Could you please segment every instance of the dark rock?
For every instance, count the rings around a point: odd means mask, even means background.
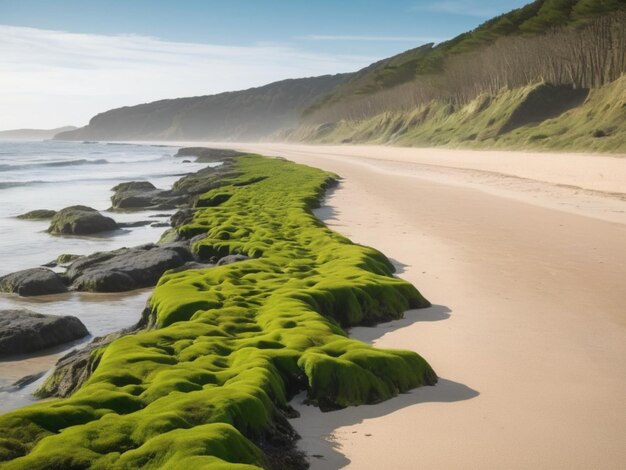
[[[149,217],[154,218],[162,218],[169,217],[172,215],[168,213],[157,213],[159,214],[154,214],[149,216]]]
[[[152,224],[152,221],[148,220],[144,220],[146,221],[125,222],[118,223],[118,227],[121,228],[131,228],[144,226]]]
[[[68,207],[61,210],[53,217],[48,232],[55,234],[85,235],[114,230],[118,228],[118,225],[112,218],[104,216],[94,209],[86,206],[77,205]]]
[[[191,160],[183,160],[182,163],[191,163]]]
[[[53,210],[40,209],[36,210],[30,211],[24,214],[19,215],[16,217],[20,219],[31,220],[44,220],[53,218],[57,212]]]
[[[68,254],[62,254],[57,257],[56,262],[59,265],[65,265],[74,261],[80,258],[84,255]]]
[[[170,223],[166,222],[156,222],[149,225],[152,227],[158,228],[159,227],[169,227],[171,226]]]
[[[193,219],[194,214],[196,209],[189,208],[185,208],[178,211],[171,216],[170,220],[173,227],[178,227],[190,223]]]
[[[120,183],[112,188],[112,191],[118,192],[119,191],[142,190],[144,191],[157,189],[153,184],[147,181],[132,181],[130,182]]]
[[[223,186],[229,184],[227,179],[240,176],[241,174],[231,170],[231,165],[224,165],[216,168],[210,167],[202,169],[197,172],[184,176],[175,182],[172,188],[172,193],[186,195],[191,200],[192,197]]]
[[[161,245],[149,244],[131,248],[124,248],[108,252],[95,253],[80,259],[70,265],[66,274],[71,283],[71,288],[82,291],[111,292],[125,291],[155,285],[162,274],[167,270],[181,266],[192,258],[188,242],[178,242]]]
[[[223,257],[217,262],[217,266],[220,266],[225,265],[250,259],[249,257],[244,255],[238,254],[234,254],[232,255],[228,255]]]
[[[21,354],[40,350],[82,338],[89,334],[85,326],[78,318],[71,316],[61,316],[45,315],[22,309],[0,310],[0,356]]]
[[[137,209],[155,208],[162,209],[175,208],[188,202],[188,198],[185,195],[175,194],[170,191],[155,188],[150,182],[144,181],[133,181],[119,184],[113,188],[114,194],[111,198],[113,209],[122,209],[126,210]]]
[[[170,228],[165,230],[156,244],[163,245],[168,243],[184,241],[186,239],[180,235],[174,228]]]
[[[4,386],[0,387],[0,392],[13,392],[18,391],[22,389],[28,385],[36,381],[40,378],[45,375],[46,371],[42,371],[37,373],[28,375],[21,378],[16,381],[8,386]]]
[[[28,375],[21,378],[12,384],[12,388],[15,390],[19,390],[36,381],[45,375],[46,371],[42,371],[37,373]]]
[[[115,192],[111,198],[112,204],[112,209],[119,210],[154,209],[165,210],[191,206],[197,196],[210,190],[229,184],[228,178],[240,176],[240,174],[233,171],[232,157],[241,153],[228,150],[221,150],[217,153],[221,156],[216,160],[211,157],[210,161],[221,161],[224,163],[217,167],[208,167],[191,174],[184,174],[182,178],[175,182],[171,190],[156,189],[151,183],[144,181],[138,181],[122,183],[111,189]],[[200,149],[209,152],[216,152],[216,149]],[[186,149],[180,149],[183,154]]]
[[[56,260],[41,265],[42,267],[53,268],[57,266],[58,264]]]
[[[114,332],[104,337],[97,337],[90,343],[83,348],[72,351],[60,359],[55,366],[55,370],[35,393],[38,398],[56,397],[66,397],[70,395],[84,383],[91,375],[99,363],[100,355],[93,353],[97,350],[108,345],[114,340],[131,333],[139,330],[135,328]]]
[[[226,159],[230,159],[245,154],[234,150],[199,147],[188,147],[179,149],[175,156],[176,157],[186,157],[191,156],[196,157],[196,162],[202,163],[215,162],[220,162]]]
[[[216,266],[214,264],[206,263],[202,263],[194,261],[190,261],[179,267],[173,269],[169,271],[174,273],[188,270],[193,269],[204,269]]]
[[[61,276],[50,269],[42,268],[34,268],[16,272],[0,277],[0,292],[5,292],[16,293],[21,296],[29,296],[53,294],[66,292],[67,288]]]

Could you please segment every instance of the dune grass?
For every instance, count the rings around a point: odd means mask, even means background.
[[[285,417],[289,412],[288,399],[300,390],[307,390],[310,402],[325,410],[382,401],[416,386],[436,383],[436,376],[426,361],[414,352],[378,349],[349,338],[343,328],[401,317],[403,310],[430,305],[413,286],[392,276],[392,266],[381,252],[355,244],[326,228],[311,213],[335,177],[319,170],[281,160],[251,155],[234,160],[235,173],[222,186],[200,196],[194,221],[177,229],[185,237],[206,234],[192,246],[202,258],[235,253],[247,254],[252,259],[218,267],[164,274],[153,293],[147,331],[121,338],[94,353],[93,364],[98,364],[89,380],[70,398],[44,402],[0,416],[0,460],[5,468],[209,468],[214,469],[297,468],[276,456],[292,448],[295,434]]]
[[[537,83],[510,90],[504,89],[494,96],[483,94],[463,106],[455,107],[441,101],[430,101],[409,112],[387,112],[362,120],[342,120],[332,125],[301,126],[288,138],[298,141],[302,140],[323,143],[353,143],[388,144],[403,146],[437,146],[457,148],[497,149],[521,149],[545,151],[586,151],[623,154],[626,148],[626,75],[612,83],[590,91],[584,102],[555,116],[510,128],[511,119],[517,114],[524,114],[524,108],[530,101],[545,98],[547,102],[553,93],[551,86],[544,83]]]

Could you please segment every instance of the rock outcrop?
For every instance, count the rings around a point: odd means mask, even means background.
[[[0,356],[7,356],[33,352],[62,344],[85,337],[89,334],[84,324],[77,318],[73,316],[62,316],[46,315],[23,309],[13,309],[9,310],[0,310]]]
[[[177,242],[162,245],[150,244],[129,248],[123,248],[113,251],[96,253],[80,258],[69,266],[66,274],[72,289],[82,291],[107,292],[115,292],[126,291],[155,285],[161,275],[167,270],[181,266],[193,259],[187,242]]]
[[[243,155],[243,153],[235,150],[200,147],[186,147],[178,150],[174,157],[196,157],[195,163],[205,163],[220,162],[227,159]]]
[[[164,210],[176,208],[179,205],[186,203],[188,199],[185,195],[172,193],[173,191],[158,189],[151,183],[147,181],[132,181],[119,184],[112,188],[114,194],[111,198],[113,209],[123,210],[144,209],[153,209]]]
[[[0,277],[0,292],[15,293],[21,296],[29,296],[53,294],[66,292],[67,288],[61,276],[50,269],[42,268],[33,268],[16,272]]]
[[[18,219],[31,220],[47,220],[52,218],[56,215],[57,211],[45,209],[36,209],[38,210],[33,210],[23,214],[17,216]]]
[[[63,235],[85,235],[115,230],[119,228],[117,223],[111,218],[103,215],[96,210],[90,207],[79,205],[65,208],[56,213],[52,219],[48,232],[52,234]]]

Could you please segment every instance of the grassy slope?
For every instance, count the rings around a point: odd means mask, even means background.
[[[318,109],[333,103],[349,100],[391,88],[414,79],[419,76],[437,74],[441,69],[446,58],[452,55],[468,52],[493,43],[500,37],[515,35],[531,36],[544,33],[555,27],[564,26],[579,27],[596,16],[608,13],[624,7],[623,0],[537,0],[520,8],[491,19],[472,30],[435,46],[428,44],[402,53],[371,65],[357,72],[345,82],[341,84],[329,95],[322,98],[305,111],[305,116],[311,115]]]
[[[259,446],[266,450],[273,437],[290,430],[283,416],[290,395],[306,388],[312,401],[325,409],[382,401],[411,388],[437,381],[434,372],[420,356],[408,351],[378,349],[348,338],[342,327],[400,317],[405,309],[429,305],[413,286],[392,276],[390,262],[376,250],[357,245],[324,227],[311,213],[333,177],[319,170],[283,161],[247,155],[236,160],[235,167],[240,176],[231,177],[230,184],[203,194],[194,222],[179,229],[184,235],[207,234],[194,247],[203,256],[238,252],[250,254],[254,259],[219,267],[164,274],[152,296],[151,330],[119,339],[96,353],[100,358],[98,367],[86,384],[68,399],[40,403],[0,416],[0,458],[6,468],[215,468],[252,469],[271,465]]]
[[[554,118],[520,126],[506,132],[501,131],[515,110],[527,101],[530,93],[539,90],[543,85],[539,84],[513,90],[504,90],[495,97],[481,96],[458,109],[440,102],[427,103],[411,112],[384,113],[362,121],[341,121],[334,126],[303,126],[289,137],[294,140],[307,140],[322,143],[336,143],[340,142],[476,148],[505,148],[547,150],[569,150],[625,153],[626,146],[626,75],[617,81],[599,89],[592,90],[584,103]]]

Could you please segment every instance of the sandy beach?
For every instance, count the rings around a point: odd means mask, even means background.
[[[623,285],[626,274],[626,206],[624,195],[607,193],[626,192],[626,159],[579,155],[528,154],[525,160],[505,151],[488,153],[447,150],[293,146],[278,144],[240,144],[233,147],[284,157],[335,172],[344,177],[341,184],[328,198],[319,215],[331,227],[357,242],[377,247],[395,261],[400,276],[414,283],[434,305],[431,309],[407,312],[405,319],[371,328],[354,328],[352,335],[382,347],[418,350],[441,376],[438,386],[419,389],[381,404],[322,413],[311,407],[299,406],[302,417],[292,422],[302,436],[301,446],[311,457],[313,469],[353,468],[518,469],[614,469],[626,466],[626,409],[622,398],[626,395],[626,316]]]

